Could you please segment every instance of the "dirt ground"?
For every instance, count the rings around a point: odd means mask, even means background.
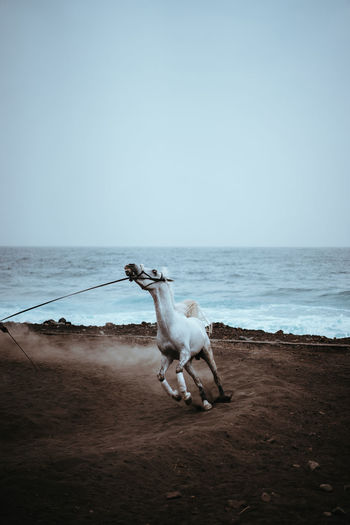
[[[1,384],[0,407],[1,485],[1,524],[12,524],[171,524],[338,524],[349,523],[350,503],[349,347],[321,338],[298,339],[291,335],[237,332],[218,326],[213,335],[213,350],[225,389],[233,392],[232,403],[216,404],[210,412],[201,411],[197,392],[192,380],[186,376],[194,401],[191,406],[175,402],[164,393],[156,377],[159,366],[159,354],[153,338],[154,326],[90,329],[79,327],[32,326],[9,324],[11,331],[40,368],[36,372],[6,334],[0,333],[0,362]],[[193,361],[213,401],[216,391],[209,371],[202,361]],[[331,346],[282,345],[293,341],[335,344]],[[250,343],[254,340],[274,340],[274,345]],[[169,382],[175,383],[174,367],[168,373]]]

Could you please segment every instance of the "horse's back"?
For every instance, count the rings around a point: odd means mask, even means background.
[[[194,350],[196,353],[200,351],[204,348],[207,348],[210,344],[209,338],[206,331],[204,323],[199,319],[195,317],[192,317],[187,319],[187,320],[191,326],[190,348]]]

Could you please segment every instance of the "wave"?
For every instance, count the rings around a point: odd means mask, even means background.
[[[205,313],[210,321],[220,321],[230,326],[252,329],[259,329],[272,333],[282,330],[287,333],[291,333],[301,335],[322,335],[332,338],[350,337],[350,311],[345,309],[341,310],[336,308],[326,307],[310,307],[302,305],[290,304],[286,305],[276,304],[271,305],[263,305],[247,308],[221,309],[205,309]]]
[[[310,307],[293,304],[271,304],[242,308],[215,307],[207,308],[201,306],[206,316],[210,322],[222,322],[230,326],[251,329],[259,329],[269,332],[276,332],[282,330],[287,333],[292,333],[302,335],[310,334],[341,338],[350,336],[350,312],[345,309],[341,310],[329,307]],[[62,317],[77,325],[91,325],[102,326],[109,322],[116,324],[126,324],[146,322],[156,323],[156,317],[152,302],[146,306],[136,305],[126,308],[121,305],[117,308],[98,312],[91,305],[79,308],[73,305],[55,303],[42,309],[34,310],[20,315],[12,320],[20,322],[28,322],[41,323],[51,318],[57,320]]]
[[[343,297],[349,297],[350,299],[350,290],[343,290],[345,291],[334,292],[330,292],[321,294],[320,297],[330,297],[334,298]]]
[[[289,295],[295,293],[314,293],[315,290],[313,288],[299,287],[280,287],[273,290],[269,290],[260,295],[268,296],[281,295]]]

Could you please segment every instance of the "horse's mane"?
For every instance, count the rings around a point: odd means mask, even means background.
[[[197,302],[191,299],[186,299],[180,303],[176,303],[175,307],[177,311],[181,312],[187,317],[193,317],[197,318],[203,322],[209,335],[211,335],[213,330],[213,324],[209,322],[205,315],[199,306]]]
[[[213,323],[210,323],[196,301],[191,299],[187,299],[179,303],[175,303],[174,296],[173,288],[171,284],[167,282],[171,295],[174,307],[177,311],[181,313],[187,317],[193,317],[197,318],[202,321],[206,328],[208,335],[211,335],[213,331]],[[167,267],[162,267],[161,270],[165,277],[169,277],[169,275]]]

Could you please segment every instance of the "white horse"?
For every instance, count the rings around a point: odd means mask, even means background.
[[[209,410],[213,407],[209,402],[199,377],[193,368],[192,361],[194,357],[204,359],[212,372],[214,379],[219,391],[219,397],[217,401],[227,402],[231,400],[232,394],[226,395],[220,381],[207,333],[203,321],[191,315],[190,308],[195,313],[197,304],[193,301],[188,301],[180,306],[175,305],[171,288],[168,282],[173,280],[166,277],[156,269],[146,269],[143,265],[129,264],[125,266],[126,275],[143,289],[150,293],[154,301],[157,319],[157,345],[162,355],[161,360],[161,368],[157,376],[165,391],[176,401],[184,400],[186,404],[190,404],[192,400],[191,393],[187,389],[183,373],[184,368],[193,379],[199,390],[204,410]],[[172,389],[165,377],[166,372],[175,358],[179,362],[176,368],[178,390]]]

